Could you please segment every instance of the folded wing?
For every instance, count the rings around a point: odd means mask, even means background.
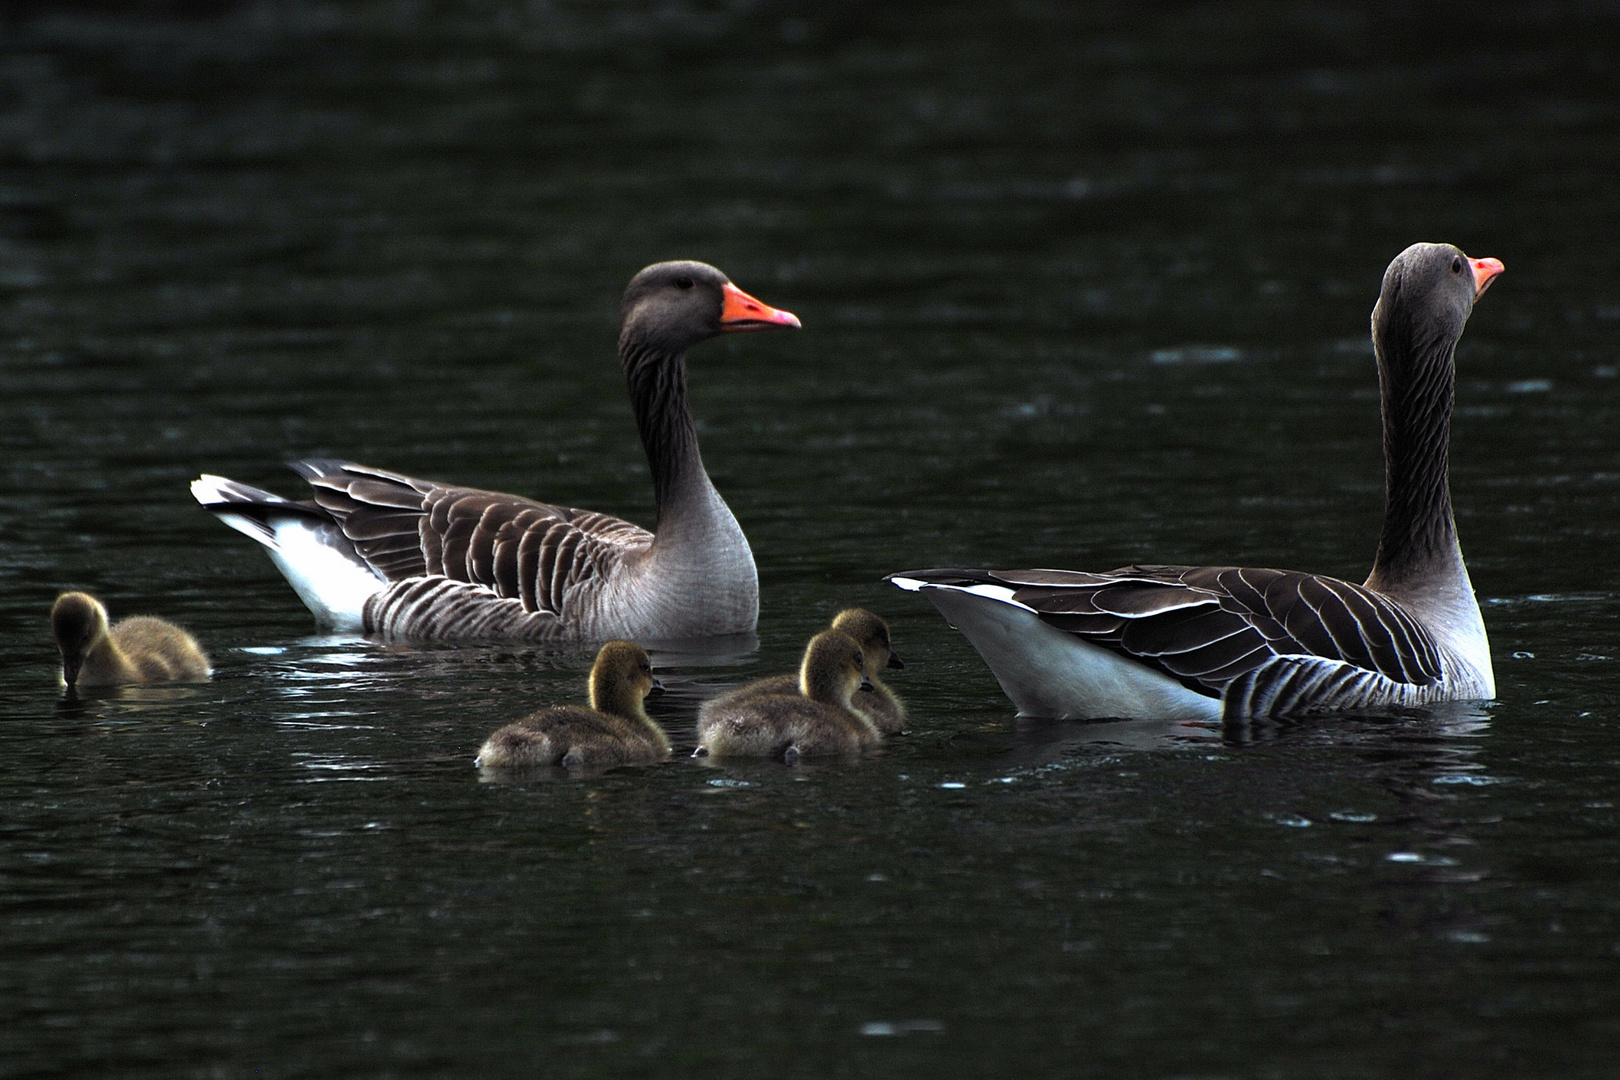
[[[1051,570],[994,571],[938,570],[893,575],[930,584],[986,589],[1037,614],[1044,622],[1169,675],[1196,692],[1218,698],[1234,687],[1249,701],[1306,700],[1302,679],[1344,681],[1346,691],[1378,678],[1415,686],[1431,686],[1442,678],[1441,658],[1432,636],[1411,615],[1387,598],[1346,581],[1266,568],[1154,566],[1128,566],[1104,573]]]
[[[603,575],[623,557],[651,546],[652,534],[623,520],[593,512],[560,507],[498,493],[441,484],[349,462],[307,459],[292,466],[311,484],[316,504],[332,517],[366,563],[391,584],[409,579],[432,578],[481,587],[496,599],[515,601],[514,608],[526,613],[563,614],[569,593],[586,582]]]

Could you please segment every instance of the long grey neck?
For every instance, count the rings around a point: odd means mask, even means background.
[[[631,597],[650,638],[751,632],[757,623],[758,585],[754,560],[741,527],[711,482],[703,465],[687,400],[685,361],[682,353],[666,352],[620,339],[629,393],[653,479],[657,518],[654,540],[644,557],[637,559],[632,573],[646,585]]]
[[[1385,520],[1368,586],[1393,595],[1423,593],[1468,582],[1458,543],[1449,485],[1449,435],[1454,396],[1453,356],[1457,340],[1425,340],[1409,325],[1382,327],[1378,341],[1386,480]],[[1410,350],[1411,363],[1389,363],[1390,349]]]
[[[687,398],[687,379],[684,353],[667,353],[630,341],[622,341],[620,349],[629,395],[652,476],[657,517],[656,533],[666,535],[666,527],[676,526],[696,507],[702,504],[713,490],[702,461]]]

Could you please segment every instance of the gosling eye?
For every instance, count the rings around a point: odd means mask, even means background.
[[[1460,274],[1463,268],[1463,263],[1460,257],[1454,256],[1451,266],[1451,272],[1454,274]]]
[[[675,283],[677,287],[683,290],[689,290],[694,287],[695,282],[690,276],[683,276],[676,279]]]

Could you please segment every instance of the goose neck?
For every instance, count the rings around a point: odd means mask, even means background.
[[[702,460],[687,395],[687,376],[684,352],[668,352],[627,339],[621,341],[621,355],[629,396],[650,469],[660,530],[671,516],[678,516],[683,508],[711,487]]]
[[[1399,592],[1429,582],[1461,565],[1449,483],[1449,439],[1455,380],[1454,341],[1397,343],[1411,354],[1392,358],[1388,351],[1395,343],[1380,342],[1378,350],[1386,479],[1385,519],[1369,585]]]
[[[840,673],[836,671],[830,671],[807,662],[801,667],[799,688],[801,696],[819,703],[847,709],[851,706],[851,693]]]
[[[597,670],[592,672],[590,680],[590,698],[591,708],[598,712],[616,716],[643,724],[651,724],[650,719],[645,711],[643,696],[632,682],[615,672]]]

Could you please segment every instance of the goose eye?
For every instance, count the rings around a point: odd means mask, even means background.
[[[1451,267],[1452,274],[1460,274],[1463,267],[1462,261],[1460,257],[1454,257]]]
[[[683,290],[688,290],[694,287],[694,281],[691,277],[683,276],[676,279],[675,283],[677,287]]]

